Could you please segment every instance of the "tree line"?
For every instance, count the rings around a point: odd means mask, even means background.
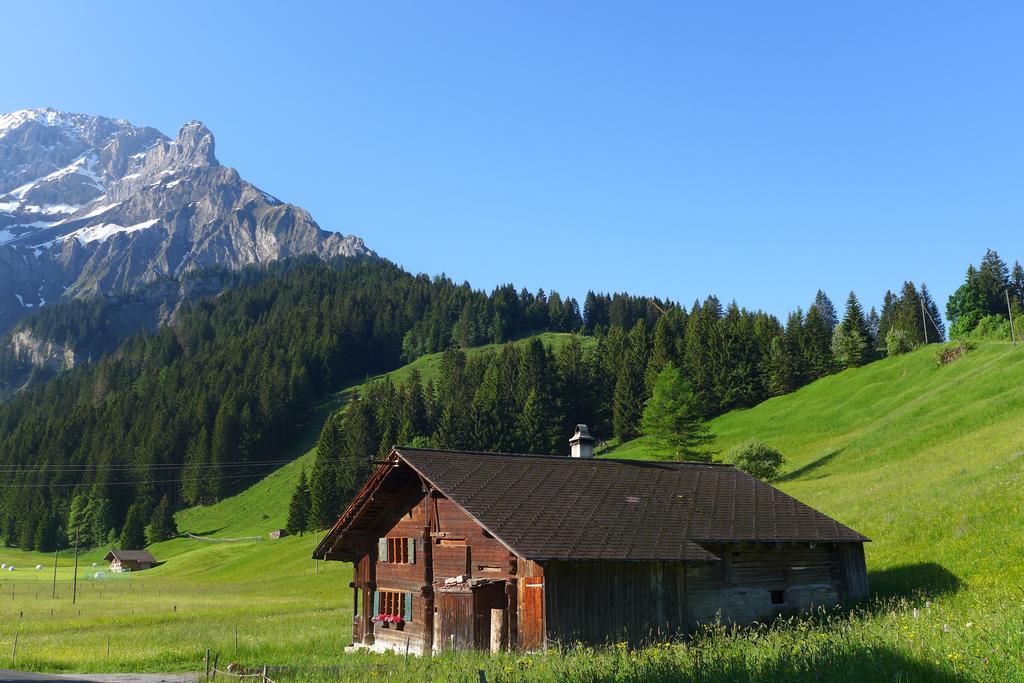
[[[767,398],[787,393],[820,377],[879,358],[888,349],[880,330],[912,347],[922,342],[927,328],[932,342],[943,338],[942,323],[928,289],[907,282],[898,295],[887,294],[880,315],[873,309],[866,314],[855,293],[849,293],[841,318],[826,294],[820,290],[805,314],[800,308],[789,315],[785,325],[772,315],[739,307],[735,301],[724,307],[714,295],[686,309],[673,303],[589,293],[580,330],[561,345],[545,345],[537,336],[521,343],[506,343],[497,350],[468,354],[456,347],[444,352],[436,375],[426,379],[415,369],[399,382],[384,378],[351,395],[345,408],[329,418],[320,433],[314,466],[293,494],[291,532],[329,526],[369,474],[369,458],[384,456],[396,444],[446,449],[564,454],[575,423],[586,423],[598,437],[623,441],[657,430],[664,434],[665,451],[691,458],[708,454],[705,421],[730,409],[752,406]]]

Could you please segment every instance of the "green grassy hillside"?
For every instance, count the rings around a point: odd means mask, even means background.
[[[855,609],[790,620],[734,635],[715,629],[689,645],[660,647],[633,654],[617,649],[523,657],[447,656],[409,663],[400,658],[341,655],[350,629],[349,567],[308,560],[316,537],[219,544],[181,538],[152,547],[163,566],[129,577],[96,576],[97,550],[84,557],[79,605],[69,604],[70,557],[61,555],[57,601],[49,598],[52,558],[4,549],[0,561],[15,562],[18,571],[0,574],[0,654],[20,635],[17,666],[50,670],[178,670],[196,667],[206,646],[228,659],[303,667],[299,680],[365,680],[369,678],[468,680],[482,667],[490,680],[604,680],[801,681],[1024,680],[1024,490],[1024,348],[988,343],[950,365],[937,366],[934,347],[827,377],[792,394],[717,418],[712,425],[719,451],[752,436],[780,448],[789,460],[778,486],[873,538],[866,551],[874,601]],[[288,499],[301,467],[311,465],[309,452],[249,489],[214,506],[184,510],[177,516],[181,531],[216,537],[262,536],[284,523]],[[614,447],[613,457],[657,458],[652,446],[641,439]],[[294,452],[308,451],[323,419],[344,400],[341,391],[321,411]],[[437,372],[437,355],[413,363],[428,377]],[[391,374],[400,380],[411,366]]]
[[[991,343],[944,367],[935,362],[935,346],[825,378],[789,395],[772,399],[752,409],[731,412],[712,422],[720,452],[752,436],[780,449],[789,461],[778,485],[792,495],[844,521],[875,540],[868,548],[869,563],[879,576],[883,570],[919,563],[934,563],[972,585],[1005,582],[1009,571],[1024,579],[1024,569],[1016,561],[1024,550],[1024,535],[1010,532],[1024,521],[1024,490],[1020,485],[1024,457],[1024,348]],[[657,453],[643,438],[611,450],[610,457],[657,457]],[[897,589],[886,579],[876,588]]]

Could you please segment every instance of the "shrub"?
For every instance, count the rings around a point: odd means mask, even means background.
[[[914,342],[910,335],[903,329],[892,326],[886,335],[886,342],[887,352],[889,356],[893,356],[912,351],[915,347]]]
[[[1005,317],[1001,315],[990,315],[982,318],[966,337],[970,339],[1001,341],[1010,341],[1010,327],[1009,320]]]
[[[738,468],[764,481],[769,481],[777,478],[785,460],[781,452],[755,439],[750,439],[730,449],[727,455],[727,461],[731,462]]]

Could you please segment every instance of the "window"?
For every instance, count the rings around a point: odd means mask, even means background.
[[[411,538],[381,538],[378,542],[378,561],[399,564],[415,564],[415,539]]]
[[[399,617],[408,622],[412,620],[412,593],[392,590],[381,590],[374,593],[374,616],[385,615],[395,617]]]
[[[770,590],[771,604],[785,604],[785,590]]]

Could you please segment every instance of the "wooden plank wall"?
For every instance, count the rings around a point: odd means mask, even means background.
[[[863,543],[838,544],[838,557],[843,589],[846,598],[850,600],[865,600],[869,594],[869,589]]]
[[[687,629],[686,567],[681,563],[637,561],[575,562],[547,562],[544,568],[547,629],[547,639],[567,645],[577,642],[593,645],[601,645],[624,641],[634,645],[648,641],[661,640],[684,633]]]

